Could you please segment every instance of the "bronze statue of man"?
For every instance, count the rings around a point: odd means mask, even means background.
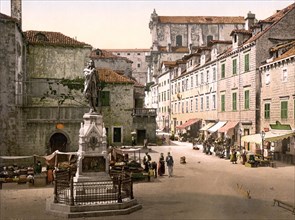
[[[97,112],[96,108],[97,102],[98,93],[98,89],[97,85],[99,81],[99,78],[93,59],[89,60],[86,67],[83,71],[85,78],[84,85],[84,89],[83,93],[86,99],[88,100],[90,109],[89,113],[96,112]]]

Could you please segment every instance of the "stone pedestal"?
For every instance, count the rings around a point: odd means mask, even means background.
[[[107,148],[106,135],[105,127],[104,126],[102,116],[96,113],[87,113],[83,117],[84,121],[81,125],[79,133],[79,146],[78,155],[77,170],[76,175],[74,178],[74,182],[91,181],[109,180],[109,164]]]

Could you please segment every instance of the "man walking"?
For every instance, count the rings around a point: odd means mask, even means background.
[[[168,154],[166,158],[166,162],[168,170],[168,176],[171,177],[172,177],[173,171],[173,167],[174,163],[173,158],[170,153],[169,151]]]

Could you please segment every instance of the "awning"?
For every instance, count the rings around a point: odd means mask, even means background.
[[[205,125],[205,126],[200,129],[200,131],[206,131],[216,123],[211,122]]]
[[[224,126],[218,129],[218,132],[222,132],[225,133],[229,130],[235,128],[236,126],[239,122],[237,121],[228,121]]]
[[[208,129],[209,132],[212,133],[216,132],[219,128],[223,127],[227,122],[228,121],[220,121],[218,122],[213,126]]]
[[[201,119],[194,118],[196,119],[190,119],[183,124],[175,127],[178,129],[184,129],[191,125],[192,125],[200,120]]]
[[[276,133],[278,132],[274,133],[273,131],[268,131],[270,132],[265,132],[265,135],[264,140],[267,141],[273,142],[274,141],[282,140],[284,139],[292,136],[295,135],[295,132],[291,131],[285,132],[281,132],[283,131]],[[254,143],[261,144],[262,140],[262,138],[260,134],[255,134],[251,135],[243,136],[241,140],[243,142],[249,142]]]

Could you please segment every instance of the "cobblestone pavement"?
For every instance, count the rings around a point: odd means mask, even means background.
[[[142,209],[128,215],[87,218],[78,218],[78,220],[83,219],[95,219],[118,220],[122,219],[139,220],[150,219],[157,220],[176,219],[174,220],[195,219],[220,219],[224,220],[233,219],[269,219],[278,220],[287,219],[294,220],[295,216],[289,211],[277,206],[273,206],[273,199],[275,198],[295,204],[295,167],[278,163],[276,168],[266,167],[248,168],[240,164],[232,164],[227,160],[219,158],[215,156],[209,156],[203,153],[199,150],[192,150],[192,143],[174,142],[169,146],[152,146],[150,154],[153,160],[157,161],[161,151],[166,155],[169,150],[171,152],[175,162],[173,177],[168,178],[166,169],[166,175],[157,178],[149,182],[138,182],[134,184],[134,196],[143,207]],[[30,187],[26,185],[4,184],[2,190],[0,190],[0,220],[43,220],[60,219],[45,212],[45,200],[53,194],[53,186],[49,186],[42,188]],[[180,158],[186,156],[186,164],[180,164]],[[248,191],[251,198],[246,197]]]

